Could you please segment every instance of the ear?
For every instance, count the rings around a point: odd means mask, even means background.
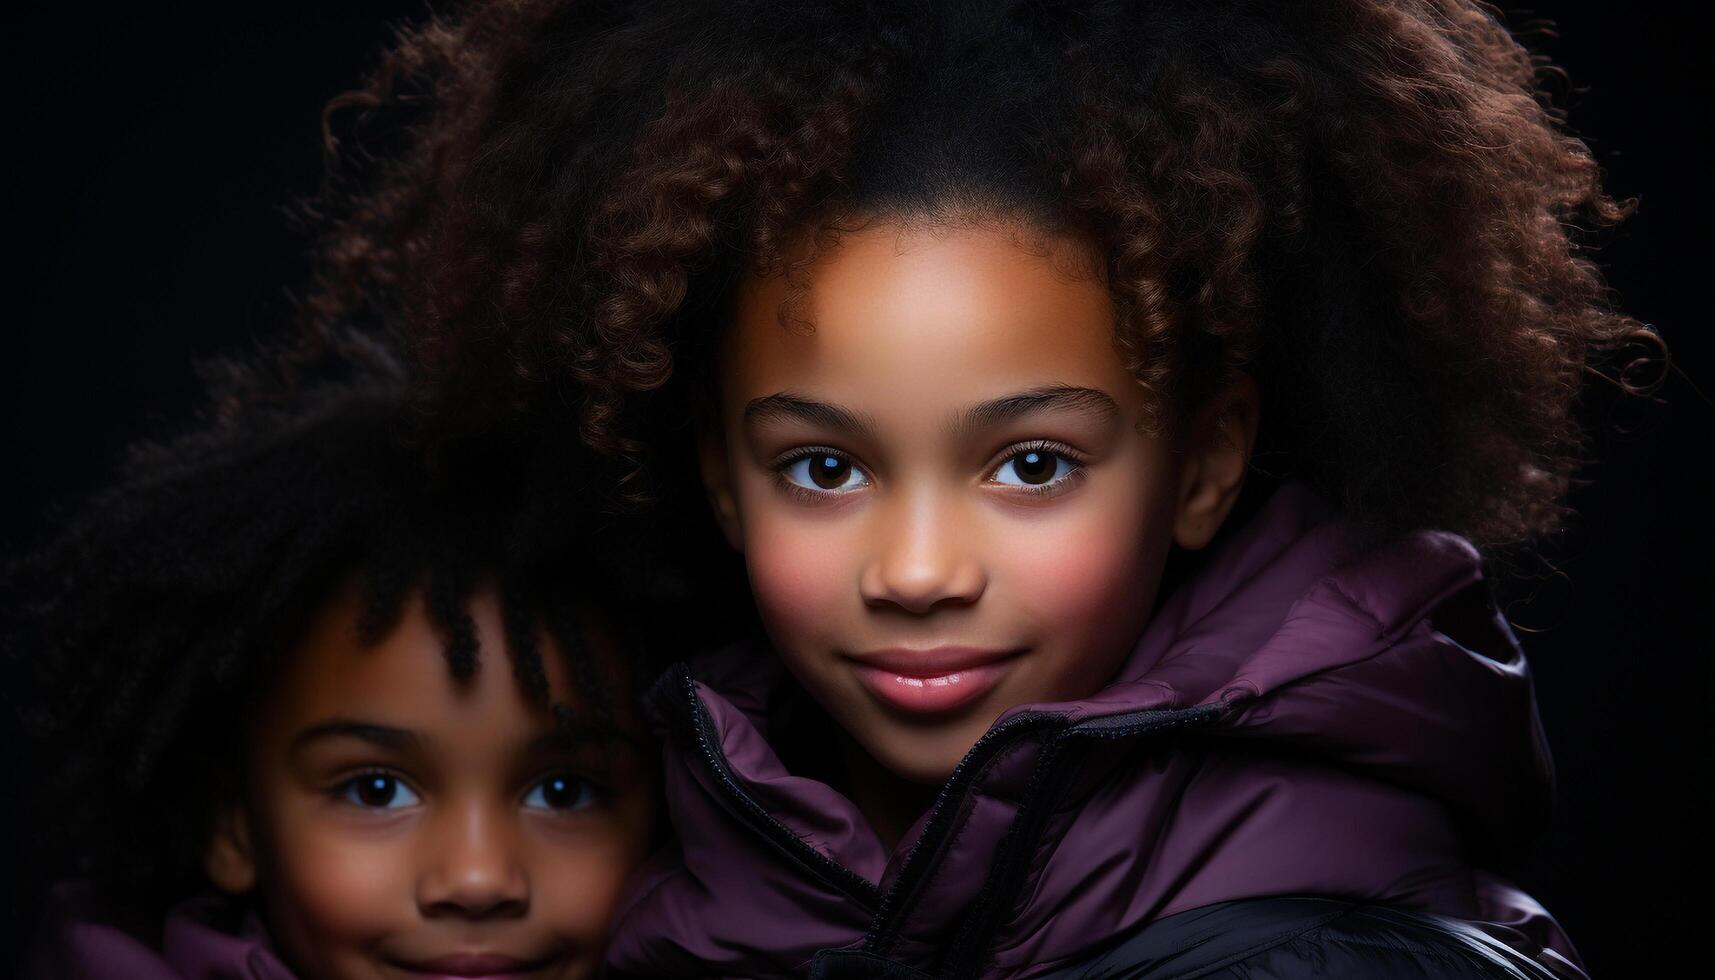
[[[1256,437],[1260,411],[1260,396],[1255,380],[1243,374],[1200,409],[1185,433],[1179,497],[1174,530],[1175,543],[1188,550],[1200,549],[1210,542],[1236,503]]]
[[[248,815],[242,807],[235,805],[222,805],[216,815],[204,855],[204,870],[211,882],[222,891],[234,895],[246,894],[255,887],[257,877],[255,854]]]
[[[698,435],[698,444],[702,479],[717,522],[731,547],[742,553],[743,541],[724,432],[717,422],[703,426]]]

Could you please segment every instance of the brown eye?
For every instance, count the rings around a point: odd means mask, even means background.
[[[1051,453],[1031,451],[1013,457],[1013,469],[1023,483],[1030,485],[1040,485],[1046,483],[1054,476],[1057,466],[1057,457]]]
[[[605,797],[602,788],[587,780],[570,774],[564,774],[547,778],[533,787],[523,803],[528,808],[552,811],[563,811],[587,808],[600,802]]]
[[[839,457],[826,454],[820,454],[810,458],[809,474],[813,483],[820,488],[830,490],[838,489],[846,483],[851,469],[849,462]]]
[[[1035,488],[1057,485],[1081,469],[1081,464],[1063,453],[1047,448],[1032,448],[1019,451],[1006,458],[993,474],[993,481],[1009,486]]]
[[[369,773],[350,780],[342,786],[339,795],[344,801],[364,808],[379,809],[395,809],[413,805],[421,801],[398,777],[385,773]]]
[[[398,794],[397,781],[386,775],[362,778],[355,786],[356,794],[360,802],[367,806],[382,807],[390,805]]]
[[[847,456],[828,450],[807,450],[785,462],[779,471],[787,482],[810,491],[825,494],[844,494],[868,485],[870,480]]]

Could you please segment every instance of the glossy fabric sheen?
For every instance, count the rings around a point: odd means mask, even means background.
[[[667,803],[680,843],[635,876],[618,913],[609,964],[637,976],[803,976],[818,950],[863,948],[881,894],[894,888],[909,860],[917,888],[886,958],[924,969],[944,950],[986,886],[990,870],[1055,734],[1142,712],[1211,706],[1212,720],[1175,733],[1064,741],[1054,765],[1075,767],[1029,856],[1029,874],[999,916],[981,977],[1024,979],[1089,956],[1151,920],[1217,903],[1264,896],[1321,895],[1359,898],[1488,924],[1567,976],[1581,976],[1573,949],[1546,911],[1515,888],[1473,867],[1467,854],[1503,851],[1540,829],[1551,802],[1551,769],[1523,656],[1505,625],[1490,613],[1480,650],[1461,645],[1429,621],[1436,607],[1482,581],[1479,557],[1466,541],[1442,532],[1419,532],[1377,551],[1359,552],[1352,532],[1306,489],[1282,489],[1159,609],[1114,683],[1084,701],[1014,707],[990,731],[1045,716],[1051,724],[1012,739],[979,770],[939,851],[913,854],[924,820],[889,854],[850,800],[823,783],[789,773],[768,740],[767,707],[791,683],[768,651],[739,647],[693,665],[695,704],[717,745],[668,738]],[[776,823],[866,883],[867,894],[840,890],[737,808],[706,760],[714,747],[736,784]]]
[[[104,922],[77,887],[64,885],[57,889],[53,904],[58,920],[56,931],[24,974],[30,980],[295,980],[293,975],[275,954],[259,921],[253,914],[244,917],[235,930],[216,925],[211,920],[229,916],[212,914],[229,904],[215,895],[184,903],[168,915],[158,950],[118,927]]]
[[[1146,926],[1100,957],[1041,980],[1295,980],[1306,977],[1419,978],[1423,980],[1554,980],[1552,971],[1526,959],[1494,937],[1463,922],[1424,913],[1324,899],[1274,898],[1224,903],[1174,915]]]

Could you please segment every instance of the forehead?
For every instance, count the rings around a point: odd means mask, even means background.
[[[528,698],[518,681],[506,644],[500,602],[492,592],[477,591],[468,603],[480,650],[475,675],[463,683],[455,678],[445,656],[445,639],[431,621],[421,594],[407,598],[395,627],[376,644],[364,645],[358,635],[359,602],[356,589],[346,589],[318,615],[266,698],[265,723],[280,730],[330,717],[361,717],[424,731],[447,730],[490,734],[501,738],[532,737],[554,727],[552,710]],[[579,709],[589,701],[573,682],[561,651],[544,629],[538,629],[538,643],[552,701]],[[622,664],[605,630],[579,623],[596,669],[589,673],[620,687],[616,673]]]
[[[741,286],[723,354],[723,385],[730,403],[784,390],[804,391],[875,411],[889,405],[902,412],[921,412],[936,403],[964,402],[1046,384],[1071,384],[1122,393],[1136,388],[1116,347],[1114,301],[1095,268],[1092,248],[1082,240],[1011,225],[984,224],[950,228],[878,222],[843,234],[790,287],[784,277],[748,278]]]

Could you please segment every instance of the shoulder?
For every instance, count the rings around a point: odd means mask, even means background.
[[[200,977],[209,980],[294,980],[292,973],[276,956],[256,914],[248,906],[214,894],[191,899],[171,909],[156,935],[146,937],[117,923],[95,900],[93,890],[73,882],[56,887],[48,902],[47,915],[39,935],[26,954],[24,977],[28,980],[183,980]]]
[[[1252,980],[1288,980],[1292,978],[1363,978],[1406,975],[1434,980],[1485,980],[1499,977],[1520,980],[1572,980],[1582,975],[1559,972],[1464,921],[1417,911],[1324,898],[1288,897],[1227,902],[1166,917],[1133,932],[1096,957],[1049,974],[1041,980],[1169,980],[1173,978],[1248,978]]]

